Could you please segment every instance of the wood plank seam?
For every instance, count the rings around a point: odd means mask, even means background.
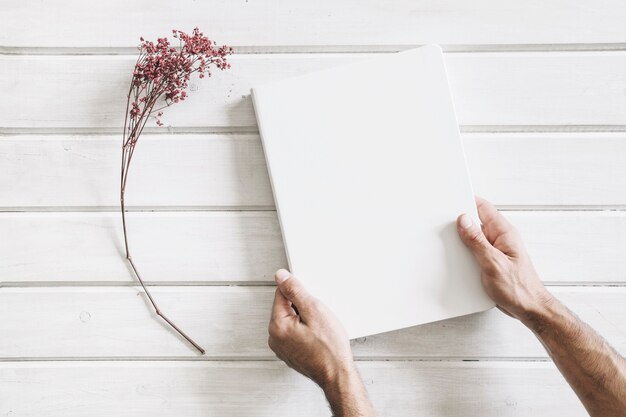
[[[49,281],[11,281],[5,280],[0,282],[0,289],[5,288],[78,288],[101,287],[135,288],[140,291],[139,284],[133,281],[57,281],[53,280]],[[150,287],[222,287],[226,288],[237,287],[275,287],[274,281],[268,280],[249,281],[235,280],[228,279],[219,281],[156,281],[144,280],[145,286]],[[626,287],[626,281],[551,281],[547,280],[543,282],[546,287],[551,288],[621,288]]]
[[[134,212],[138,213],[147,212],[161,212],[165,213],[182,212],[275,212],[275,206],[271,205],[264,206],[250,205],[226,206],[217,205],[205,206],[132,206],[127,206],[127,212]],[[613,205],[609,204],[599,205],[535,205],[531,204],[523,205],[506,205],[494,204],[499,211],[506,212],[567,212],[621,212],[626,211],[626,205]],[[119,211],[119,207],[111,206],[0,206],[0,213],[72,213],[89,212],[110,213]]]
[[[119,356],[110,357],[106,356],[84,357],[59,357],[49,356],[0,358],[0,364],[48,362],[130,362],[207,362],[211,363],[222,362],[268,362],[272,363],[281,361],[276,356],[211,356],[209,351],[208,355],[200,357],[184,356]],[[504,363],[550,363],[553,361],[548,357],[520,357],[511,356],[495,357],[491,356],[467,358],[461,357],[435,357],[367,356],[354,356],[354,360],[359,363],[394,362],[421,363],[440,363],[461,364],[479,362]]]
[[[501,44],[440,44],[445,53],[463,53],[486,52],[500,53],[509,52],[569,52],[574,51],[591,52],[614,51],[626,51],[626,43],[618,42],[611,43],[585,43]],[[237,54],[274,54],[291,53],[295,54],[324,53],[391,53],[422,46],[425,44],[405,44],[365,45],[266,45],[262,46],[236,45],[232,46]],[[6,46],[0,45],[0,55],[44,55],[48,56],[73,55],[133,55],[137,49],[133,47],[28,47]]]
[[[538,133],[617,133],[626,132],[626,125],[579,125],[575,124],[563,125],[502,125],[460,125],[459,128],[462,134],[477,133]],[[13,136],[26,135],[36,135],[53,139],[59,136],[68,136],[75,135],[88,136],[111,135],[119,134],[121,129],[104,127],[83,128],[77,127],[69,127],[65,128],[59,127],[0,127],[0,141]],[[168,135],[172,134],[201,135],[213,134],[230,135],[259,134],[257,126],[182,126],[148,127],[144,129],[145,134],[154,135]]]

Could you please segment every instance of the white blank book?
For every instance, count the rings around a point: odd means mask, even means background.
[[[481,287],[478,265],[457,236],[455,221],[460,213],[469,213],[477,219],[476,210],[441,51],[438,46],[429,45],[420,48],[363,60],[347,65],[275,82],[253,88],[253,98],[290,268],[312,293],[327,305],[342,320],[351,339],[480,311],[494,306]]]

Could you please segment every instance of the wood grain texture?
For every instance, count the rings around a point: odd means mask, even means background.
[[[521,53],[475,53],[447,54],[445,58],[459,123],[463,125],[626,125],[626,114],[622,109],[626,107],[626,52],[525,52]],[[136,60],[135,56],[0,56],[0,88],[12,99],[0,101],[0,127],[7,128],[116,128],[121,130],[129,75]],[[249,90],[254,85],[369,58],[372,54],[256,54],[233,56],[231,71],[217,72],[212,78],[191,82],[193,93],[186,102],[166,110],[163,123],[177,127],[219,126],[238,127],[256,126]]]
[[[140,35],[150,38],[169,35],[171,28],[190,30],[197,24],[218,41],[239,45],[253,45],[260,48],[267,45],[407,45],[431,43],[457,44],[623,42],[626,34],[623,23],[626,13],[623,2],[616,0],[601,0],[591,4],[582,0],[533,3],[510,0],[496,2],[481,0],[469,3],[458,0],[413,2],[409,0],[397,0],[381,2],[341,1],[324,0],[313,3],[304,1],[253,1],[199,2],[188,0],[172,3],[164,0],[127,2],[115,0],[100,4],[92,4],[77,0],[62,0],[53,4],[21,2],[5,6],[1,19],[0,46],[51,47],[104,47],[135,46]]]
[[[273,200],[259,135],[146,135],[142,136],[135,153],[127,185],[126,206],[273,206]],[[0,189],[13,191],[0,195],[0,206],[8,207],[85,206],[119,206],[119,184],[121,157],[121,137],[109,135],[105,136],[26,136],[0,138]]]
[[[150,282],[202,282],[271,281],[276,270],[287,265],[281,234],[275,212],[197,212],[131,213],[127,214],[130,247],[134,261],[140,269],[143,279]],[[124,257],[124,248],[120,213],[5,213],[0,215],[0,230],[5,238],[0,243],[0,250],[4,260],[0,265],[2,281],[24,282],[33,281],[106,281],[120,283],[131,283],[135,280]]]
[[[600,133],[577,134],[567,133],[548,134],[504,134],[500,135],[468,134],[463,136],[466,156],[475,193],[502,205],[526,204],[531,205],[622,205],[626,204],[626,181],[626,163],[626,134]]]
[[[128,214],[131,250],[145,280],[154,283],[218,283],[271,281],[276,270],[287,265],[278,220],[274,211],[231,212],[140,212]],[[3,260],[0,264],[1,281],[15,284],[34,282],[89,282],[132,283],[134,279],[124,260],[120,216],[117,212],[69,212],[65,213],[0,213],[0,252]],[[626,258],[622,256],[626,248],[626,212],[606,211],[561,212],[555,211],[543,212],[514,211],[503,213],[520,230],[537,269],[545,281],[553,283],[626,283]]]
[[[131,417],[139,415],[161,416],[182,415],[190,417],[219,416],[321,416],[330,415],[321,391],[309,381],[279,363],[255,362],[232,363],[182,362],[87,362],[65,363],[44,362],[40,363],[0,363],[0,415],[77,417],[85,415]],[[586,416],[585,410],[551,363],[470,363],[454,362],[450,363],[410,362],[384,363],[372,362],[358,364],[376,408],[384,416],[405,416],[410,415],[460,417],[475,415],[487,417],[523,417],[534,415],[547,417]]]
[[[11,336],[0,338],[0,358],[114,358],[195,357],[196,353],[151,312],[144,295],[138,287],[60,287],[56,288],[0,288],[0,317],[6,317],[0,323],[0,334]],[[154,287],[152,291],[161,309],[207,350],[206,358],[225,358],[239,360],[259,358],[270,359],[275,358],[267,346],[267,325],[275,288],[271,286],[249,287],[220,287]],[[354,354],[360,358],[404,359],[409,358],[547,358],[544,348],[522,324],[493,309],[486,312],[355,340],[353,344]],[[594,287],[551,287],[554,294],[603,335],[621,352],[626,352],[626,312],[623,307],[626,288]]]
[[[499,205],[517,206],[602,205],[622,206],[626,204],[626,133],[535,133],[531,134],[499,133],[474,133],[462,135],[475,192]],[[128,185],[127,206],[132,207],[273,207],[273,200],[260,140],[257,134],[210,135],[202,134],[146,135],[142,139],[134,159]],[[0,208],[118,206],[119,202],[120,137],[110,135],[75,136],[18,135],[0,137],[0,189],[12,191],[0,194]]]

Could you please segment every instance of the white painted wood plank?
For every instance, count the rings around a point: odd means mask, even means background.
[[[565,283],[581,281],[592,282],[626,282],[626,258],[623,254],[626,250],[626,212],[607,211],[603,212],[504,212],[505,216],[520,230],[523,239],[535,266],[544,281]]]
[[[511,206],[527,205],[538,206],[578,205],[593,206],[626,206],[626,133],[576,133],[488,134],[463,134],[470,172],[476,193],[500,205]],[[244,206],[273,207],[273,200],[260,140],[257,134],[227,135],[146,135],[138,146],[128,184],[127,206],[226,207]],[[120,137],[110,135],[76,136],[17,135],[0,138],[0,191],[0,207],[83,207],[100,206],[111,207],[119,205]]]
[[[185,0],[174,3],[163,0],[147,2],[127,2],[116,0],[98,4],[87,3],[79,0],[64,0],[53,4],[43,3],[18,2],[4,7],[1,21],[0,46],[104,47],[134,46],[140,35],[151,37],[168,35],[173,27],[188,30],[198,25],[219,41],[240,45],[352,45],[419,44],[436,42],[450,44],[623,42],[626,34],[623,23],[626,13],[623,2],[616,0],[602,0],[591,4],[582,0],[564,2],[556,1],[536,3],[508,0],[496,2],[485,0],[474,1],[470,4],[461,0],[413,2],[409,0],[375,2],[322,0],[317,2],[293,1],[200,2]]]
[[[274,206],[259,135],[146,135],[140,139],[128,178],[126,206]],[[21,136],[0,138],[0,190],[7,190],[0,197],[0,206],[30,206],[34,207],[57,206],[119,206],[119,184],[121,157],[121,137],[107,136]]]
[[[626,125],[626,97],[623,93],[626,80],[626,52],[588,52],[526,53],[478,53],[446,54],[446,62],[459,123],[465,125]],[[12,99],[0,101],[0,126],[7,128],[79,127],[84,128],[122,128],[125,96],[135,56],[0,56],[0,89]],[[192,83],[196,89],[184,103],[168,108],[163,122],[172,126],[256,126],[249,90],[253,85],[368,58],[369,54],[260,54],[233,56],[231,70],[217,73],[212,78]]]
[[[100,416],[133,417],[139,415],[161,416],[182,415],[191,417],[226,415],[235,417],[252,416],[318,416],[331,415],[321,391],[311,382],[279,363],[250,362],[235,363],[219,362],[84,362],[0,363],[0,414],[22,416]],[[586,416],[583,407],[551,363],[488,362],[484,363],[438,362],[399,362],[391,363],[369,362],[358,365],[376,409],[383,416],[403,416],[410,415],[448,417],[475,415],[505,417],[537,415],[547,417]]]
[[[0,358],[21,358],[176,357],[194,357],[197,353],[154,315],[140,289],[135,287],[59,287],[55,288],[1,288],[0,295]],[[164,312],[206,349],[208,358],[248,359],[253,358],[275,358],[267,346],[267,327],[274,290],[273,286],[241,287],[153,287],[152,292]],[[532,334],[519,323],[494,308],[487,312],[354,340],[354,354],[360,358],[547,358],[546,352]],[[552,287],[552,291],[583,319],[599,331],[622,353],[626,352],[626,311],[623,307],[626,287]]]
[[[272,280],[276,270],[287,265],[281,234],[275,212],[198,212],[128,213],[127,218],[131,253],[145,280],[152,282],[268,281]],[[131,283],[135,280],[124,257],[124,246],[120,213],[69,213],[0,213],[0,231],[3,236],[0,245],[3,260],[0,264],[0,275],[3,281],[25,282],[30,281],[103,281]]]
[[[463,136],[467,160],[474,189],[476,193],[501,205],[516,205],[520,204],[541,205],[626,205],[626,134],[602,133],[576,134],[566,133],[548,134],[505,134],[501,135],[467,134]]]
[[[152,282],[204,282],[271,281],[275,270],[287,265],[280,230],[275,212],[234,212],[144,212],[128,214],[131,250],[145,280]],[[115,212],[98,213],[69,212],[65,213],[0,213],[0,255],[0,276],[2,281],[16,283],[39,282],[104,282],[131,283],[134,279],[124,260],[120,215]],[[504,212],[521,232],[537,269],[545,281],[555,283],[626,283],[626,212],[572,212],[522,212]]]

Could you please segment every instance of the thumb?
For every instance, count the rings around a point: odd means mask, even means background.
[[[312,297],[301,282],[288,271],[284,269],[279,269],[275,275],[275,280],[282,295],[294,305],[300,313],[307,310],[309,305],[312,301]]]
[[[481,265],[485,265],[492,257],[494,249],[490,242],[486,238],[482,230],[472,219],[468,214],[461,214],[457,220],[457,230],[462,241],[472,252]]]

